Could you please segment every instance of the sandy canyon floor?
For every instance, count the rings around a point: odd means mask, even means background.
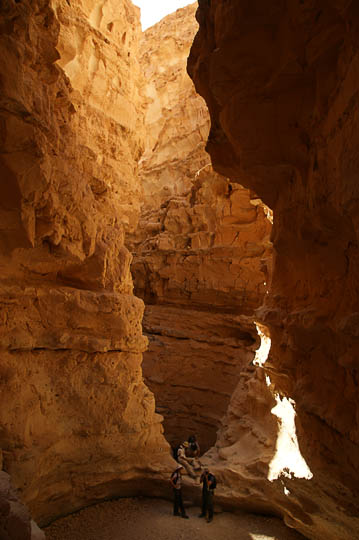
[[[47,540],[180,540],[303,540],[303,537],[294,531],[285,527],[279,519],[242,513],[233,514],[226,512],[216,513],[212,523],[208,523],[204,520],[197,518],[201,510],[197,507],[190,507],[186,510],[190,518],[187,520],[172,516],[172,506],[170,502],[157,499],[146,499],[124,499],[103,503],[90,507],[68,517],[58,520],[45,530]]]

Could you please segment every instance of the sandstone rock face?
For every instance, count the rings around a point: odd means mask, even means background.
[[[144,330],[149,338],[149,349],[144,355],[143,371],[146,383],[155,394],[157,410],[164,416],[165,435],[173,446],[188,438],[189,434],[196,434],[200,443],[201,451],[205,451],[215,443],[217,430],[226,411],[232,394],[237,385],[240,374],[253,360],[254,350],[258,346],[253,321],[240,315],[195,310],[162,305],[151,305],[146,308],[144,320]]]
[[[196,4],[192,4],[167,17],[144,33],[141,62],[146,82],[144,89],[146,100],[145,114],[147,131],[144,154],[141,161],[140,174],[144,190],[142,211],[136,233],[127,236],[128,245],[135,256],[132,266],[136,294],[145,300],[144,330],[149,339],[149,347],[144,356],[143,370],[146,382],[156,396],[157,410],[163,414],[166,437],[174,446],[192,433],[197,433],[202,450],[208,449],[216,441],[216,433],[241,373],[251,362],[259,342],[253,319],[254,310],[262,304],[270,270],[271,246],[269,239],[271,225],[266,215],[267,209],[254,194],[213,171],[204,148],[209,126],[209,117],[203,100],[196,94],[186,71],[186,60],[197,26],[194,16]]]
[[[140,62],[144,78],[143,95],[146,132],[145,137],[145,149],[140,164],[140,176],[143,189],[143,201],[142,216],[148,211],[158,210],[162,204],[172,196],[181,195],[190,190],[195,173],[210,162],[209,156],[203,151],[209,130],[209,118],[204,101],[195,91],[193,84],[184,68],[194,36],[198,28],[195,18],[197,2],[169,15],[157,24],[144,32],[140,52]],[[145,222],[149,228],[151,222],[147,219]],[[139,229],[143,231],[144,223]]]
[[[161,418],[155,414],[154,398],[142,382],[141,360],[146,341],[141,332],[142,301],[134,297],[130,268],[131,257],[124,245],[124,232],[134,227],[138,218],[139,188],[136,163],[143,149],[142,114],[138,88],[141,82],[137,54],[140,33],[138,9],[127,0],[116,2],[42,0],[15,2],[5,0],[0,7],[1,20],[0,207],[0,299],[1,307],[0,444],[4,454],[3,466],[34,516],[41,523],[95,500],[138,490],[137,478],[153,478],[156,473],[170,464],[167,444],[162,435]]]
[[[311,480],[283,477],[268,486],[265,480],[268,470],[257,471],[253,484],[272,494],[270,505],[282,513],[288,523],[310,538],[321,539],[333,538],[352,539],[358,535],[359,418],[357,357],[358,353],[357,325],[358,315],[358,132],[359,14],[356,2],[333,0],[327,2],[292,0],[261,2],[200,0],[197,16],[200,26],[189,60],[189,70],[199,92],[207,100],[212,124],[207,146],[217,171],[254,190],[274,210],[274,263],[271,290],[259,315],[270,331],[273,345],[265,368],[277,392],[296,401],[296,424],[300,449],[313,475]],[[233,466],[233,458],[227,450],[227,468],[243,478],[250,467]],[[237,454],[247,441],[237,429]],[[248,500],[248,495],[239,487],[237,491],[238,500]],[[218,444],[217,460],[226,443],[223,438]],[[227,427],[235,419],[229,417]]]

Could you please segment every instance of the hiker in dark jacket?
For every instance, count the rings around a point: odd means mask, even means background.
[[[199,518],[206,517],[208,511],[207,523],[211,522],[213,519],[213,504],[214,490],[216,486],[216,480],[214,475],[209,472],[208,468],[205,468],[201,476],[200,481],[203,485],[202,492],[202,508]]]
[[[195,435],[191,435],[188,439],[189,446],[188,453],[189,457],[191,457],[198,458],[200,454],[200,448],[199,444]]]
[[[181,516],[182,518],[189,519],[185,512],[183,504],[182,495],[182,481],[181,470],[183,470],[183,465],[178,465],[175,470],[171,475],[170,482],[173,488],[174,498],[174,505],[173,512],[174,516]]]

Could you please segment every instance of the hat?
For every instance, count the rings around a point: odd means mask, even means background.
[[[175,471],[185,468],[181,465],[178,465],[175,470]]]
[[[183,445],[185,448],[189,447],[189,444],[186,440],[183,444]]]

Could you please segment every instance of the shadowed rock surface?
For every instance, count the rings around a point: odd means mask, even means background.
[[[38,528],[36,524],[31,518],[28,510],[20,501],[16,492],[11,484],[9,475],[0,470],[0,538],[3,540],[45,540],[45,534]]]
[[[359,440],[358,419],[358,343],[356,327],[358,308],[358,101],[359,52],[358,47],[359,12],[357,2],[284,0],[272,2],[200,0],[197,15],[200,27],[189,58],[189,70],[197,89],[207,102],[211,117],[211,129],[207,145],[215,169],[256,192],[274,211],[274,254],[273,275],[270,292],[258,316],[269,327],[273,347],[264,368],[277,392],[294,400],[297,414],[296,424],[300,449],[313,475],[312,480],[280,478],[266,494],[267,500],[285,516],[285,520],[308,537],[318,539],[336,538],[349,539],[356,538],[359,530],[358,513]],[[222,449],[227,446],[226,432],[236,430],[232,442],[240,453],[247,439],[244,430],[231,428],[234,417],[230,414],[217,446],[218,457],[224,457]],[[231,468],[234,457],[228,449],[224,467]],[[240,477],[251,469],[239,463],[236,469]],[[280,483],[284,484],[286,494],[279,496]]]

